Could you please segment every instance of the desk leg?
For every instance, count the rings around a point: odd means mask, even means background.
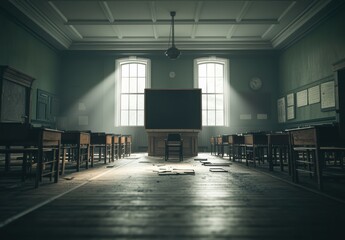
[[[267,158],[269,165],[269,170],[272,171],[273,171],[273,166],[272,151],[272,145],[269,145],[268,147],[268,151]]]
[[[94,147],[92,144],[90,147],[91,162],[91,167],[95,166],[94,165]]]
[[[60,144],[56,150],[55,157],[55,161],[54,168],[55,166],[54,173],[54,182],[57,183],[59,178],[59,170],[60,154]]]
[[[90,147],[88,144],[86,147],[86,169],[90,168],[89,167],[89,159],[90,151]],[[84,157],[84,154],[83,155]]]
[[[62,151],[62,159],[61,170],[60,175],[63,175],[65,170],[65,166],[66,156],[67,151],[65,147],[64,147]]]
[[[324,190],[323,189],[322,169],[324,158],[323,159],[321,151],[318,146],[315,151],[315,157],[316,171],[318,186],[320,191]]]
[[[80,170],[81,151],[80,145],[78,143],[77,148],[77,154],[76,158],[77,164],[76,169],[77,167],[77,172],[81,171]]]
[[[5,152],[5,172],[9,172],[10,171],[10,167],[11,155],[8,151],[6,154]],[[8,150],[10,149],[10,146],[6,146],[5,149]]]
[[[22,181],[24,182],[26,178],[27,174],[27,166],[28,168],[27,163],[27,153],[23,153],[23,157],[22,168]]]
[[[39,146],[38,151],[37,165],[36,170],[35,184],[35,188],[38,188],[39,184],[39,183],[41,180],[42,171],[43,159],[43,146]]]

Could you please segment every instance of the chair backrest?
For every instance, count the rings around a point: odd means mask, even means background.
[[[181,141],[181,135],[177,133],[169,133],[167,137],[167,141]]]

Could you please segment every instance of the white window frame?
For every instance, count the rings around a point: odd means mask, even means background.
[[[196,88],[200,88],[199,86],[198,65],[200,64],[211,63],[222,64],[224,67],[224,73],[223,92],[224,110],[223,114],[224,118],[223,123],[225,125],[203,125],[203,127],[220,127],[229,126],[229,105],[230,107],[229,99],[230,101],[229,92],[230,87],[229,72],[229,60],[224,58],[220,58],[212,56],[213,57],[199,58],[195,59],[194,62],[194,87]]]
[[[146,71],[145,88],[150,88],[151,86],[151,63],[150,59],[140,58],[135,57],[137,56],[133,56],[125,58],[117,59],[116,58],[115,69],[115,121],[115,126],[120,127],[144,127],[144,125],[121,125],[121,75],[121,65],[126,64],[135,63],[139,64],[143,64],[147,67],[145,69]]]

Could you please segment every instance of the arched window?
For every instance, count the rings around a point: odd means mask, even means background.
[[[150,87],[150,59],[141,59],[134,57],[130,57],[128,58],[120,59],[116,60],[116,89],[117,87],[116,96],[116,115],[115,117],[117,126],[144,126],[144,89]]]
[[[194,64],[194,83],[195,87],[202,89],[202,122],[203,126],[228,126],[228,89],[229,77],[228,71],[229,67],[228,60],[214,57],[209,58],[203,58],[195,59]]]

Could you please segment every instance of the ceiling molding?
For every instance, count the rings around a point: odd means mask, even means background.
[[[103,42],[105,41],[97,42],[94,41],[90,42],[74,42],[68,50],[127,50],[131,51],[136,50],[136,51],[140,50],[147,51],[156,50],[160,50],[165,51],[167,42],[165,41],[158,41],[154,43],[150,43],[137,41],[129,41]],[[178,46],[180,50],[201,50],[199,49],[208,50],[259,50],[274,50],[270,42],[264,41],[260,42],[256,41],[223,41],[211,42],[206,40],[203,42],[189,41],[179,42]]]
[[[241,1],[207,0],[203,1],[193,0],[186,1],[180,0],[147,0],[143,1],[133,0],[111,0],[107,1],[89,0],[5,0],[17,12],[21,12],[20,20],[25,24],[25,19],[30,20],[28,26],[33,32],[58,49],[73,50],[93,50],[102,49],[140,50],[150,50],[165,49],[169,38],[168,27],[171,23],[169,11],[177,11],[178,15],[174,22],[177,27],[176,42],[179,49],[213,50],[254,49],[282,49],[297,41],[327,17],[337,6],[344,4],[344,0],[308,0],[302,1],[294,0],[261,0]],[[133,4],[143,3],[142,8],[133,10]],[[206,6],[211,8],[205,10]]]
[[[72,42],[72,40],[65,34],[49,19],[36,8],[29,0],[27,1],[9,0],[13,5],[21,11],[27,16],[44,31],[52,37],[60,44],[64,47],[68,49]]]
[[[313,17],[329,4],[332,0],[324,0],[322,1],[317,1],[313,4],[309,6],[309,9],[307,9],[303,12],[286,28],[275,37],[272,39],[272,43],[273,47],[278,47],[283,43],[303,26],[304,28],[308,28],[314,24],[314,22],[310,21]]]
[[[70,20],[65,23],[65,25],[170,25],[172,20],[156,20],[154,23],[152,20],[142,19],[138,20],[114,20],[114,22],[110,22],[106,20]],[[235,25],[262,25],[279,24],[278,19],[249,19],[238,21],[235,19],[209,19],[205,20],[198,20],[198,25],[230,25],[228,24]],[[180,19],[174,21],[174,25],[191,25],[195,23],[195,19]]]

